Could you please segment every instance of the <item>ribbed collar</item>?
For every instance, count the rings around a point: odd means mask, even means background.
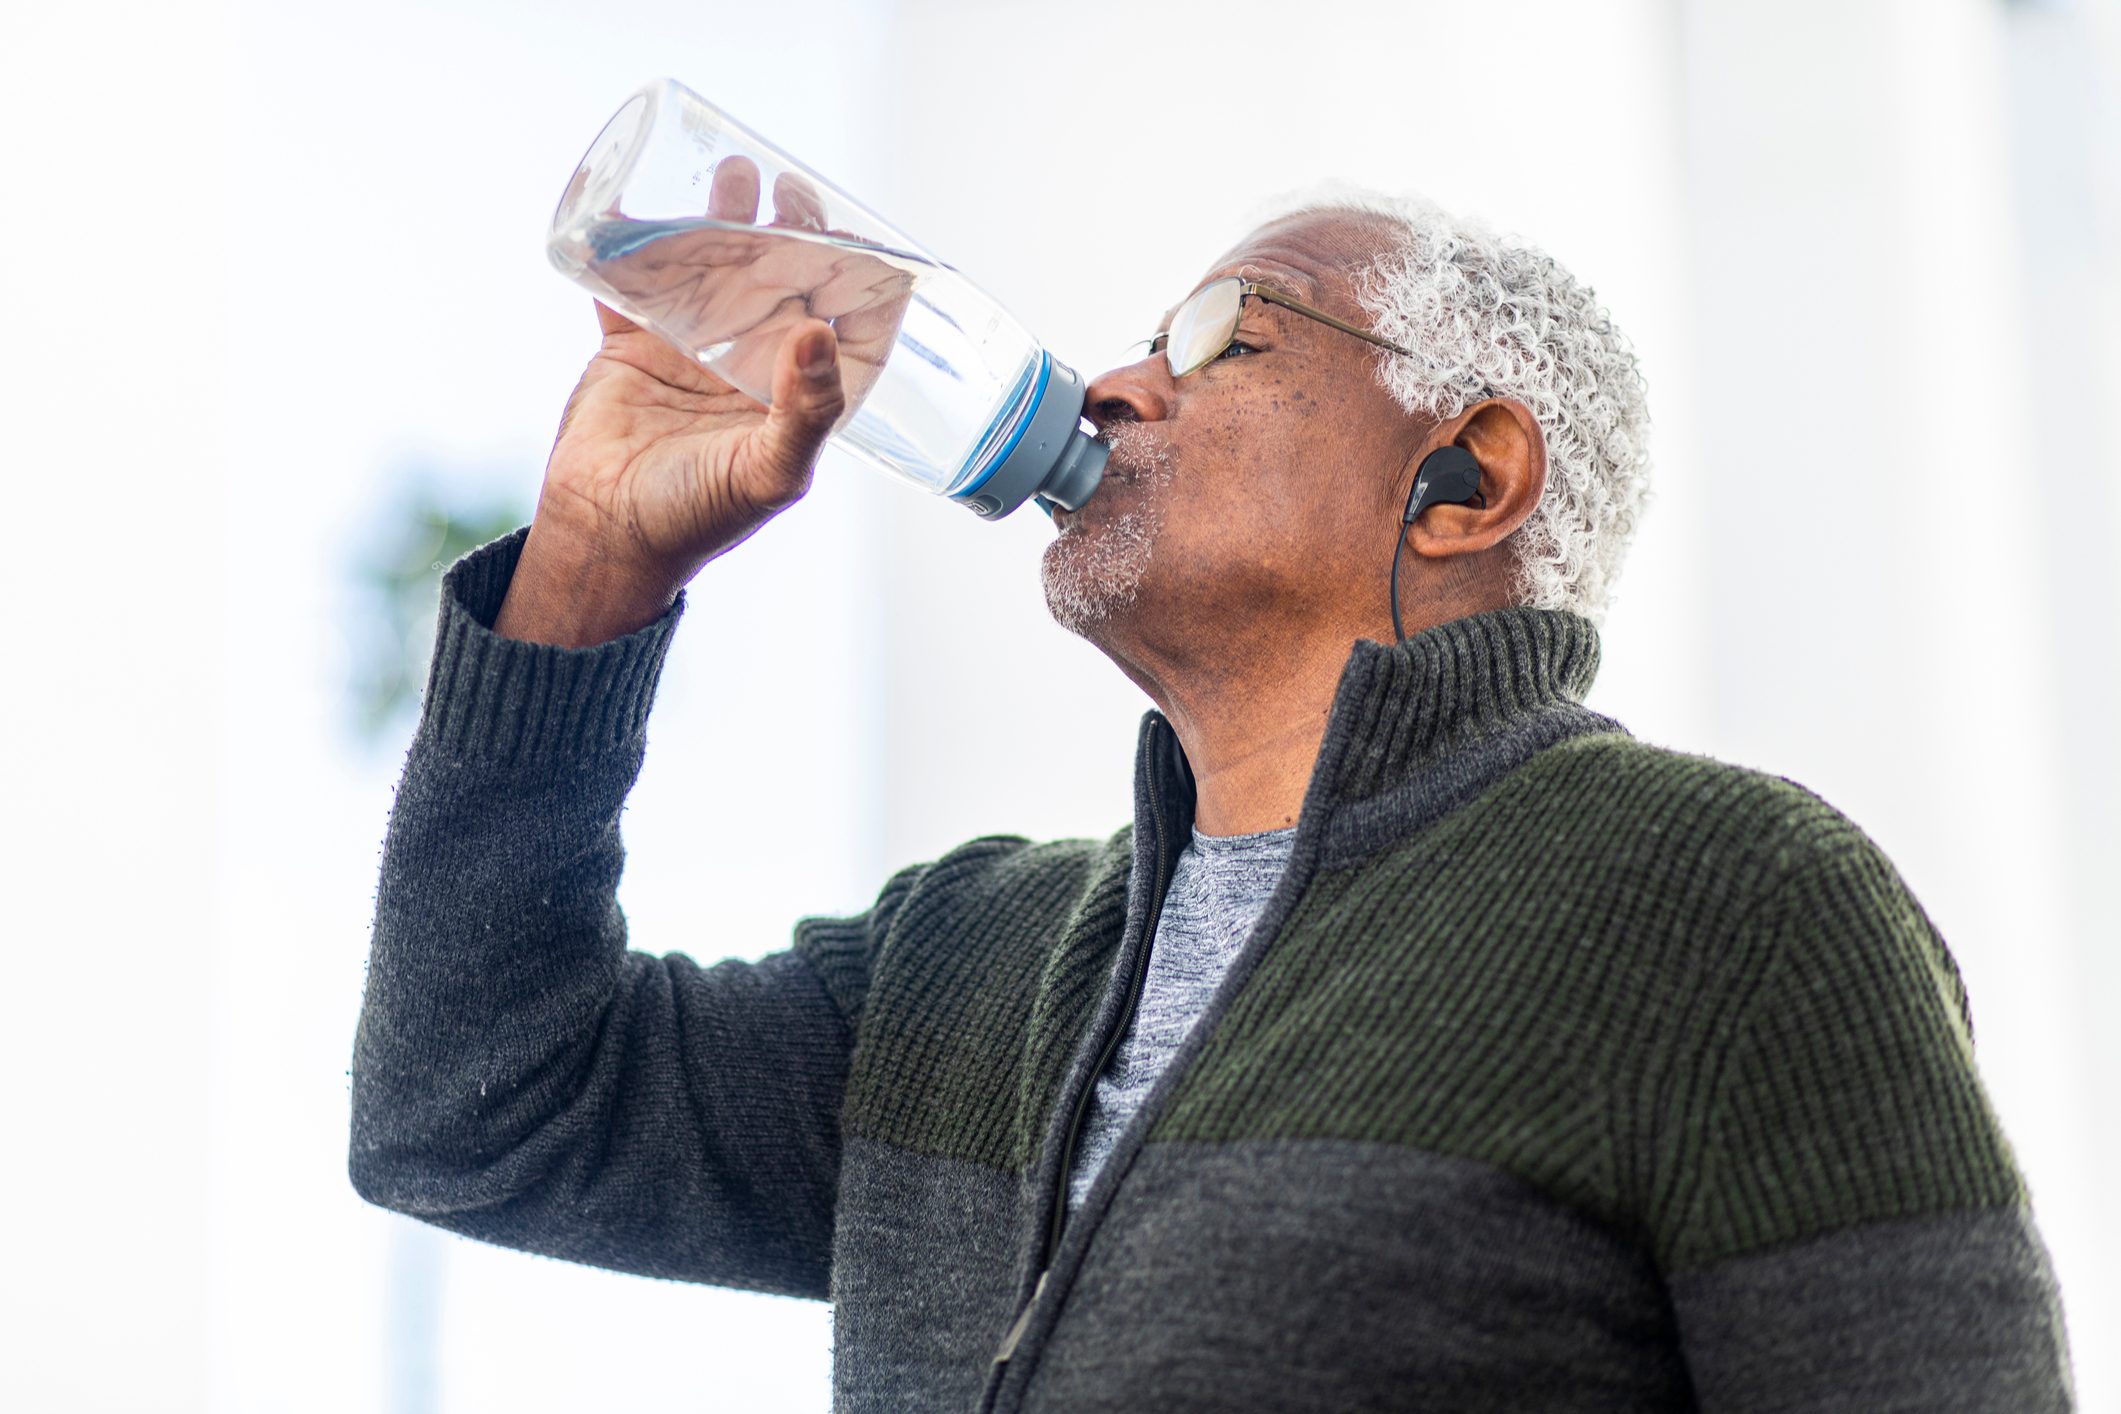
[[[1357,640],[1342,671],[1299,821],[1339,813],[1406,797],[1445,761],[1467,754],[1494,757],[1496,767],[1514,763],[1539,747],[1584,730],[1619,730],[1618,725],[1580,707],[1599,665],[1600,649],[1596,626],[1575,613],[1518,606],[1462,618],[1425,630],[1396,645]],[[1174,828],[1191,828],[1195,784],[1175,731],[1160,711],[1151,708],[1143,717],[1137,761],[1138,790],[1154,778]],[[1481,746],[1517,742],[1530,749],[1483,753]],[[1138,814],[1147,814],[1148,800],[1137,799]]]

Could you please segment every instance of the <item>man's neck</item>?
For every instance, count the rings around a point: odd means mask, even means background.
[[[1373,625],[1350,620],[1334,628],[1311,623],[1312,631],[1296,636],[1254,619],[1252,636],[1184,634],[1186,645],[1209,643],[1209,652],[1150,651],[1136,644],[1121,652],[1110,642],[1099,645],[1149,696],[1177,733],[1196,784],[1194,827],[1208,835],[1249,834],[1291,826],[1298,819],[1344,671],[1357,640],[1393,641],[1389,624]],[[1500,605],[1467,601],[1445,604],[1415,600],[1403,619],[1408,635]]]
[[[1295,825],[1308,787],[1336,693],[1355,638],[1338,644],[1313,638],[1272,660],[1258,660],[1244,670],[1213,673],[1172,673],[1144,686],[1179,736],[1196,788],[1194,825],[1202,834],[1222,836],[1256,833]]]
[[[1291,703],[1279,719],[1263,711],[1235,720],[1225,717],[1207,723],[1197,718],[1189,725],[1168,711],[1193,770],[1197,788],[1194,826],[1203,834],[1219,836],[1250,834],[1286,827],[1296,822],[1324,732],[1332,694],[1330,686],[1318,701]]]

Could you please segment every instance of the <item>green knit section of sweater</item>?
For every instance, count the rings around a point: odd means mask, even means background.
[[[858,1032],[845,1107],[846,1132],[918,1152],[1022,1171],[1039,1141],[1038,1122],[1051,1108],[1069,1057],[1103,989],[1124,915],[1132,828],[1107,841],[1067,840],[1035,845],[1014,836],[984,837],[896,876],[870,914],[854,919],[809,919],[798,925],[795,946],[810,962]]]
[[[1494,1164],[1645,1240],[1669,1271],[1870,1221],[2016,1203],[2024,1198],[2015,1167],[1972,1069],[1963,988],[1942,943],[1883,855],[1856,827],[1809,792],[1780,779],[1601,733],[1545,751],[1466,808],[1381,858],[1319,877],[1151,1131],[1150,1142],[1323,1138],[1393,1142]]]

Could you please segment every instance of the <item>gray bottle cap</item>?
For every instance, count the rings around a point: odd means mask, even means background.
[[[1040,401],[1031,413],[1029,426],[1006,458],[971,494],[952,498],[989,520],[1005,516],[1035,495],[1050,515],[1050,504],[1076,510],[1089,499],[1099,485],[1110,446],[1096,439],[1092,426],[1081,416],[1086,399],[1086,383],[1073,369],[1054,358]]]

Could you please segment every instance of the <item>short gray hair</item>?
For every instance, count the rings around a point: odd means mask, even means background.
[[[1648,494],[1648,416],[1644,384],[1632,348],[1590,289],[1546,253],[1412,195],[1390,195],[1336,183],[1275,200],[1264,220],[1322,212],[1355,212],[1385,218],[1398,228],[1398,238],[1357,272],[1353,286],[1374,333],[1418,352],[1411,358],[1379,350],[1378,380],[1407,412],[1445,421],[1484,397],[1507,395],[1525,403],[1544,431],[1549,473],[1542,503],[1517,531],[1516,591],[1521,602],[1601,620]]]

